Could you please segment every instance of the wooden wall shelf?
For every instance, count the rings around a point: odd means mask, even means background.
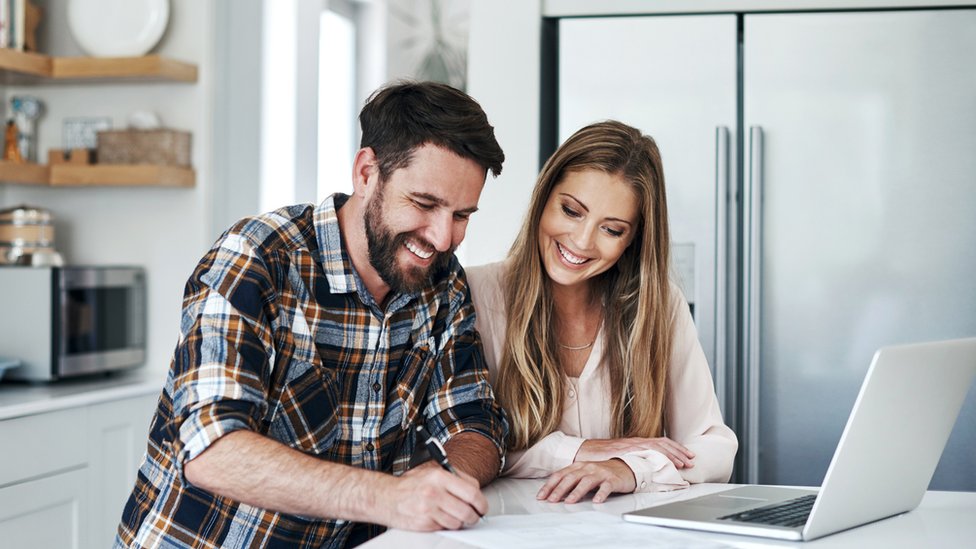
[[[0,182],[8,182],[26,185],[40,185],[44,186],[49,184],[49,171],[48,166],[39,164],[18,163],[0,160]]]
[[[134,57],[101,58],[93,57],[53,57],[36,53],[0,48],[0,75],[5,84],[48,84],[62,82],[93,81],[114,82],[143,81],[196,82],[198,77],[197,65],[174,60],[157,55]]]
[[[156,165],[118,165],[106,164],[84,165],[58,164],[53,165],[25,164],[0,161],[0,182],[28,185],[59,187],[122,186],[152,186],[189,188],[195,186],[195,172],[192,168]]]
[[[196,65],[155,55],[109,58],[87,57],[53,57],[36,53],[0,48],[0,82],[10,85],[54,84],[65,82],[167,82],[192,83],[198,80],[198,70]],[[86,165],[58,164],[50,165],[15,163],[0,160],[0,183],[57,187],[78,186],[141,186],[194,187],[196,174],[192,168],[155,165],[116,165],[106,164]]]
[[[24,52],[7,48],[0,48],[0,70],[4,73],[17,74],[36,77],[50,77],[52,73],[52,62],[50,57],[45,55],[29,52]]]

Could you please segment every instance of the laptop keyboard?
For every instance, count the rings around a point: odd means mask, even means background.
[[[741,512],[719,517],[720,520],[725,520],[742,522],[757,523],[788,527],[798,527],[805,524],[816,499],[816,494],[811,494],[768,506],[756,508]]]

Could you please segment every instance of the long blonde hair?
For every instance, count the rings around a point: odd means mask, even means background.
[[[516,450],[527,448],[558,428],[564,406],[564,382],[557,356],[551,283],[541,261],[538,235],[540,219],[551,192],[568,172],[594,170],[620,176],[631,185],[638,199],[639,222],[636,236],[615,265],[593,281],[604,306],[604,366],[608,369],[611,392],[611,436],[661,437],[664,433],[667,371],[671,348],[671,299],[669,281],[669,258],[670,240],[663,171],[660,154],[653,139],[618,121],[605,121],[584,127],[567,139],[546,163],[539,175],[522,228],[509,253],[509,271],[504,284],[509,321],[495,388],[500,402],[510,415],[510,448]]]

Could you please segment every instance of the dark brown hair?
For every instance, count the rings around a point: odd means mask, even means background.
[[[380,177],[385,180],[395,170],[409,165],[414,150],[422,145],[431,144],[451,151],[460,157],[473,160],[496,177],[501,173],[504,154],[494,136],[494,131],[480,105],[468,95],[452,87],[434,82],[399,82],[378,90],[371,95],[359,116],[362,131],[361,148],[372,147],[378,161]]]

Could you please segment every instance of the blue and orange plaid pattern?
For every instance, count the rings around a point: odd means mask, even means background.
[[[463,271],[455,258],[429,289],[416,294],[392,294],[385,308],[379,306],[361,283],[343,247],[336,212],[348,197],[333,194],[319,206],[297,205],[243,220],[226,232],[198,265],[185,286],[180,338],[149,434],[147,453],[122,517],[115,546],[180,548],[343,547],[355,525],[347,521],[302,517],[260,509],[204,491],[187,483],[181,467],[225,434],[242,428],[257,432],[310,455],[359,468],[401,474],[406,471],[416,444],[410,426],[422,421],[430,432],[444,439],[463,431],[475,431],[494,441],[503,456],[507,424],[488,383],[480,339],[474,327],[474,313]],[[375,525],[366,527],[368,537],[383,530]]]

